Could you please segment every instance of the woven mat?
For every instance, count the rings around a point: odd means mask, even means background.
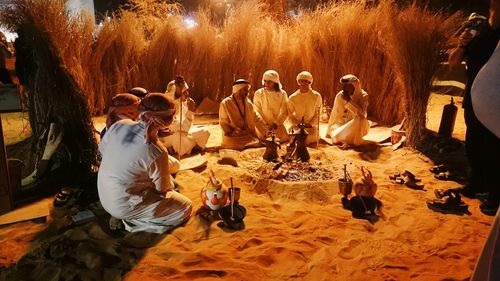
[[[200,154],[198,154],[184,158],[180,160],[180,170],[185,170],[194,169],[207,164],[207,159],[206,161],[205,157]]]

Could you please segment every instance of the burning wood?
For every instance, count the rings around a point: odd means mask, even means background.
[[[311,126],[304,123],[304,117],[301,122],[298,126],[300,131],[296,134],[292,134],[292,140],[287,147],[287,153],[284,157],[285,162],[289,159],[299,159],[304,162],[309,161],[310,157],[308,150],[307,151],[306,141],[308,133],[306,132],[305,128],[310,128]]]
[[[331,169],[327,169],[323,167],[319,167],[320,163],[317,165],[307,162],[302,162],[299,160],[294,160],[290,162],[281,162],[277,164],[269,163],[272,165],[262,165],[256,169],[262,178],[273,179],[287,181],[322,181],[331,179],[335,177]]]

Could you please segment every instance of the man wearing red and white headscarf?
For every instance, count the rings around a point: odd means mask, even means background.
[[[343,90],[338,93],[335,98],[327,129],[326,137],[331,137],[334,144],[341,144],[341,148],[347,148],[350,146],[357,146],[367,143],[362,139],[368,133],[369,127],[369,122],[367,119],[368,95],[361,87],[360,80],[355,76],[351,74],[347,74],[340,79],[340,83],[342,84]]]
[[[287,104],[288,100],[287,93],[282,88],[279,78],[279,74],[274,70],[268,70],[263,74],[262,83],[263,87],[256,91],[253,100],[254,106],[257,112],[262,118],[267,126],[268,132],[273,131],[276,137],[282,142],[288,141],[289,137],[285,127],[284,122],[288,116],[288,108]]]
[[[126,93],[121,93],[123,94],[118,94],[112,98],[110,106],[107,113],[106,122],[106,126],[101,132],[101,139],[108,129],[115,123],[120,120],[125,119],[137,120],[139,113],[138,106],[140,102],[140,98],[132,94]]]
[[[241,150],[247,147],[252,147],[261,146],[259,139],[264,139],[266,130],[262,117],[256,112],[254,106],[247,97],[250,89],[250,82],[244,79],[240,79],[233,82],[232,95],[222,100],[219,110],[219,121],[222,131],[222,147],[225,148]]]
[[[292,126],[289,130],[297,133],[299,129],[298,125],[303,121],[308,128],[305,129],[308,134],[306,141],[307,144],[316,143],[319,138],[318,131],[319,133],[319,116],[322,104],[322,98],[320,94],[312,89],[313,77],[311,73],[307,71],[303,71],[298,74],[296,79],[300,90],[295,91],[288,99],[288,113]]]
[[[104,209],[113,217],[122,220],[126,230],[131,232],[140,231],[163,233],[183,223],[191,217],[192,203],[188,198],[173,190],[173,184],[169,171],[168,152],[158,140],[158,131],[167,127],[171,124],[175,111],[174,102],[159,92],[146,95],[139,105],[140,115],[140,122],[127,119],[120,120],[110,127],[99,145],[99,150],[102,155],[102,160],[98,175],[98,189],[100,201]]]
[[[201,128],[193,128],[195,104],[193,100],[189,97],[188,86],[183,77],[179,76],[168,84],[166,93],[165,94],[174,101],[176,112],[173,122],[169,127],[171,134],[165,137],[161,137],[160,140],[167,148],[171,148],[180,155],[190,154],[195,147],[199,147],[199,150],[204,150],[210,136],[210,132],[208,130]]]

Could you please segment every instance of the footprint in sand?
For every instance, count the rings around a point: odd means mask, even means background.
[[[339,257],[346,259],[353,259],[361,255],[365,258],[369,258],[375,255],[380,252],[383,246],[381,240],[376,240],[372,241],[370,240],[366,241],[362,241],[354,239],[350,241],[347,247],[342,248],[339,252]],[[392,248],[390,244],[383,248]]]
[[[329,237],[325,236],[320,236],[316,238],[315,241],[317,240],[318,241],[325,244],[330,245],[337,242],[333,239]]]
[[[255,238],[253,238],[249,240],[241,247],[241,250],[244,250],[248,248],[258,246],[264,243],[263,242],[263,241],[259,239]]]
[[[185,273],[185,275],[187,278],[187,280],[190,280],[198,278],[218,277],[223,277],[227,275],[227,272],[223,271],[215,270],[193,270]]]
[[[267,255],[262,255],[257,257],[257,263],[262,266],[264,267],[268,267],[272,265],[276,261],[271,257],[273,256]]]
[[[272,206],[275,210],[280,211],[282,210],[282,206],[278,204],[273,204]]]
[[[343,248],[339,251],[339,252],[338,256],[344,259],[353,259],[361,254],[362,249],[358,246],[362,243],[358,240],[350,240],[348,246]]]

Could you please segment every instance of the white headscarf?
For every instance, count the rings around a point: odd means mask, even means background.
[[[175,80],[173,80],[168,83],[167,88],[165,94],[170,98],[173,100],[177,99],[175,97],[176,87]],[[189,89],[189,87],[187,83],[185,81],[184,84],[182,88],[182,92],[183,92]]]
[[[296,79],[297,81],[302,80],[306,80],[310,82],[312,85],[313,81],[313,77],[311,73],[307,71],[303,71],[298,74]]]
[[[262,85],[264,85],[264,81],[271,81],[279,85],[279,88],[281,91],[282,87],[282,86],[279,79],[279,75],[277,71],[273,70],[266,70],[268,71],[264,72],[262,79]]]
[[[235,83],[233,83],[232,90],[232,92],[233,94],[238,92],[242,89],[246,87],[248,87],[250,89],[251,86],[248,81],[240,79],[240,80],[235,81]]]
[[[355,76],[356,75],[351,74],[347,74],[340,78],[340,83],[343,84],[350,84],[354,86],[354,92],[352,97],[354,100],[354,102],[357,102],[364,92],[361,85],[360,79]]]

